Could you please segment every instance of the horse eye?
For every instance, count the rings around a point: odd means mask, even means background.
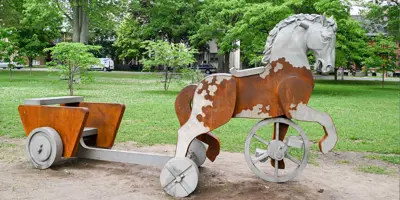
[[[323,37],[322,40],[323,38],[323,42],[328,42],[332,39],[329,37]]]

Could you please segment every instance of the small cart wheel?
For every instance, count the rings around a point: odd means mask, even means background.
[[[46,169],[50,167],[55,163],[61,160],[62,155],[63,151],[63,146],[61,138],[57,131],[50,127],[41,127],[33,130],[29,135],[27,139],[26,148],[26,152],[30,160],[33,164],[35,168],[42,169]]]
[[[187,156],[187,157],[195,162],[198,167],[199,167],[205,162],[206,158],[206,148],[203,143],[199,140],[195,138],[196,139],[193,139],[188,149]]]
[[[252,128],[245,142],[245,158],[248,165],[253,172],[255,174],[263,180],[271,182],[286,182],[296,177],[304,169],[307,164],[309,157],[310,144],[306,135],[302,129],[297,124],[290,120],[285,118],[273,118],[269,119],[266,119],[259,122]],[[289,128],[291,127],[295,130],[290,130],[296,134],[295,135],[287,136],[284,142],[278,139],[270,140],[262,137],[263,131],[257,132],[260,128],[272,124],[275,128],[275,138],[279,138],[279,125]],[[284,165],[283,169],[277,164],[281,161]],[[270,158],[274,160],[274,166],[269,162]],[[269,137],[267,138],[272,138],[268,133]]]
[[[172,158],[164,167],[161,172],[160,177],[160,181],[163,188],[165,192],[174,197],[185,197],[192,193],[196,189],[198,182],[199,171],[197,166],[191,159],[187,158]]]

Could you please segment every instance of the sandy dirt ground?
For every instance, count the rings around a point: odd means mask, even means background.
[[[316,159],[317,165],[309,164],[300,176],[293,181],[281,184],[266,182],[256,177],[247,166],[242,153],[236,153],[222,152],[214,163],[207,161],[200,169],[200,182],[194,193],[185,199],[228,199],[232,200],[247,199],[278,199],[282,200],[291,199],[301,200],[306,199],[344,199],[351,200],[355,199],[372,200],[380,199],[389,200],[399,200],[399,166],[393,165],[383,162],[362,158],[363,154],[351,152],[333,152],[326,155],[321,155]],[[161,168],[119,163],[115,163],[78,159],[67,159],[63,164],[47,170],[40,170],[34,169],[26,157],[24,151],[25,140],[0,137],[0,200],[32,199],[51,200],[57,199],[86,200],[114,200],[136,199],[140,200],[167,199],[174,199],[163,192],[159,182],[159,176]],[[116,144],[115,149],[131,150],[153,152],[173,155],[174,145],[157,145],[149,147],[140,147],[132,142]],[[390,175],[369,174],[358,171],[359,166],[371,164],[385,167],[394,172]],[[349,160],[348,164],[342,164],[340,160]]]

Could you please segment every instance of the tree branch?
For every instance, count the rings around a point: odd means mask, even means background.
[[[63,15],[67,17],[70,22],[72,22],[72,17],[65,12],[61,7],[58,0],[55,0],[55,3],[57,7],[63,14]]]

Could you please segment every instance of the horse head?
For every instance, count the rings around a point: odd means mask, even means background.
[[[324,14],[321,19],[321,23],[316,23],[311,26],[302,22],[300,26],[307,29],[306,38],[307,44],[307,48],[312,51],[314,56],[316,60],[315,67],[318,72],[327,73],[334,71],[335,61],[335,55],[336,33],[336,24],[333,17],[327,19]]]

